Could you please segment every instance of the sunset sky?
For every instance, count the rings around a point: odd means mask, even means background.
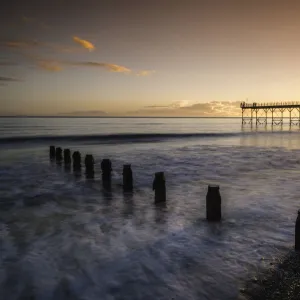
[[[300,101],[300,0],[294,0],[109,0],[59,0],[15,1],[3,1],[0,12],[0,115],[91,115],[158,116],[233,116],[240,114],[239,103],[247,100],[251,102]]]

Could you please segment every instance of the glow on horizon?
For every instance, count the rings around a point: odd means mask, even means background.
[[[240,116],[239,103],[243,101],[255,102],[300,101],[300,41],[298,37],[300,30],[300,1],[234,1],[173,1],[153,1],[149,3],[138,1],[119,1],[117,6],[108,1],[88,6],[88,1],[74,1],[72,5],[55,0],[49,2],[49,9],[45,10],[43,4],[21,4],[17,7],[7,7],[0,12],[1,32],[0,115],[56,115],[169,116]],[[84,15],[81,10],[83,2],[86,8]],[[8,12],[10,8],[14,12],[12,17]]]

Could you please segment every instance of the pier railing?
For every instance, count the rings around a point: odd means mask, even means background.
[[[287,108],[292,107],[300,107],[300,102],[288,102],[266,103],[248,103],[242,102],[240,106],[242,108],[276,108],[283,107]]]

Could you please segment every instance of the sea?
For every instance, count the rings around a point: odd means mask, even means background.
[[[182,300],[205,299],[220,300],[243,299],[243,287],[248,280],[256,280],[256,276],[273,265],[277,259],[292,249],[294,245],[294,231],[297,212],[300,207],[300,126],[242,126],[240,118],[40,118],[0,118],[0,300],[64,300],[127,300],[143,299]],[[95,179],[86,179],[83,168],[81,176],[49,160],[49,145],[80,152],[83,158],[88,154],[92,154],[95,160]],[[222,222],[206,222],[206,195],[209,184],[219,185],[222,202]],[[152,184],[155,172],[165,172],[167,200],[165,205],[155,205]],[[112,163],[112,181],[111,190],[102,186],[100,162],[107,157]],[[134,189],[132,193],[122,191],[122,169],[124,164],[131,164],[133,173]]]

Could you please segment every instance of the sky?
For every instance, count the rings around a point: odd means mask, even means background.
[[[141,116],[240,116],[239,102],[253,102],[300,101],[300,0],[294,0],[83,0],[18,0],[4,0],[0,12],[0,115]]]

